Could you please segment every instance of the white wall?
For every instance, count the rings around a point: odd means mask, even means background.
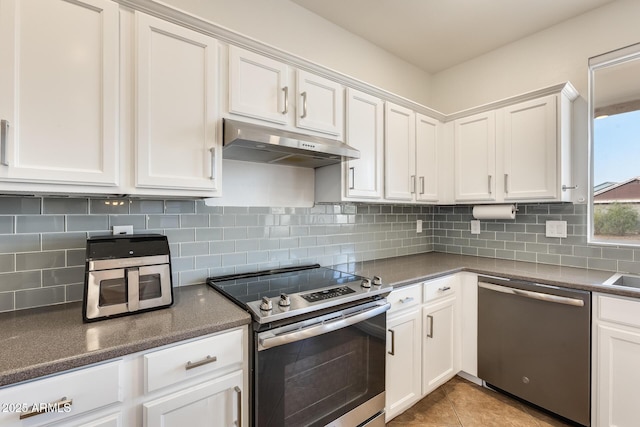
[[[587,70],[587,58],[612,50],[640,42],[640,0],[619,0],[538,33],[431,76],[431,94],[429,106],[444,113],[451,113],[570,80],[583,97],[587,98],[588,91]]]
[[[287,0],[163,0],[168,4],[242,34],[347,75],[425,105],[429,105],[429,74],[322,18]]]

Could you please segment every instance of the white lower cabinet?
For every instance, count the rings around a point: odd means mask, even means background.
[[[458,319],[458,293],[460,273],[396,289],[387,297],[392,306],[387,315],[386,397],[386,418],[387,422],[410,407],[436,388],[454,376],[460,369],[460,323]]]
[[[640,396],[640,339],[640,300],[593,293],[593,301],[592,400],[592,425],[600,427],[618,427],[637,426],[640,422],[640,414],[638,410],[638,396]]]
[[[163,426],[168,427],[182,427],[186,425],[190,427],[230,426],[242,424],[243,398],[242,394],[243,386],[243,373],[241,369],[230,374],[179,391],[143,404],[143,418],[145,427]]]

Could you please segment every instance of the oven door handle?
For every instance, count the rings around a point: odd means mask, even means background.
[[[271,348],[299,341],[324,334],[347,327],[371,318],[383,313],[390,309],[391,303],[385,302],[376,307],[344,317],[314,325],[279,335],[274,335],[268,332],[262,337],[258,334],[258,351],[262,351]]]

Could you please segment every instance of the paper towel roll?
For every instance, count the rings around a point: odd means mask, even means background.
[[[516,207],[512,204],[510,205],[489,205],[473,206],[473,217],[477,219],[515,219]]]

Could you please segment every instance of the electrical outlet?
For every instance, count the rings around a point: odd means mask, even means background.
[[[115,235],[120,235],[133,234],[133,226],[131,225],[124,225],[120,226],[112,226],[112,234]]]
[[[545,233],[546,237],[554,237],[567,238],[567,221],[545,221]]]
[[[417,220],[416,228],[416,232],[419,233],[421,233],[423,231],[422,224],[422,220]]]
[[[471,234],[480,234],[480,220],[471,220],[470,222]]]

